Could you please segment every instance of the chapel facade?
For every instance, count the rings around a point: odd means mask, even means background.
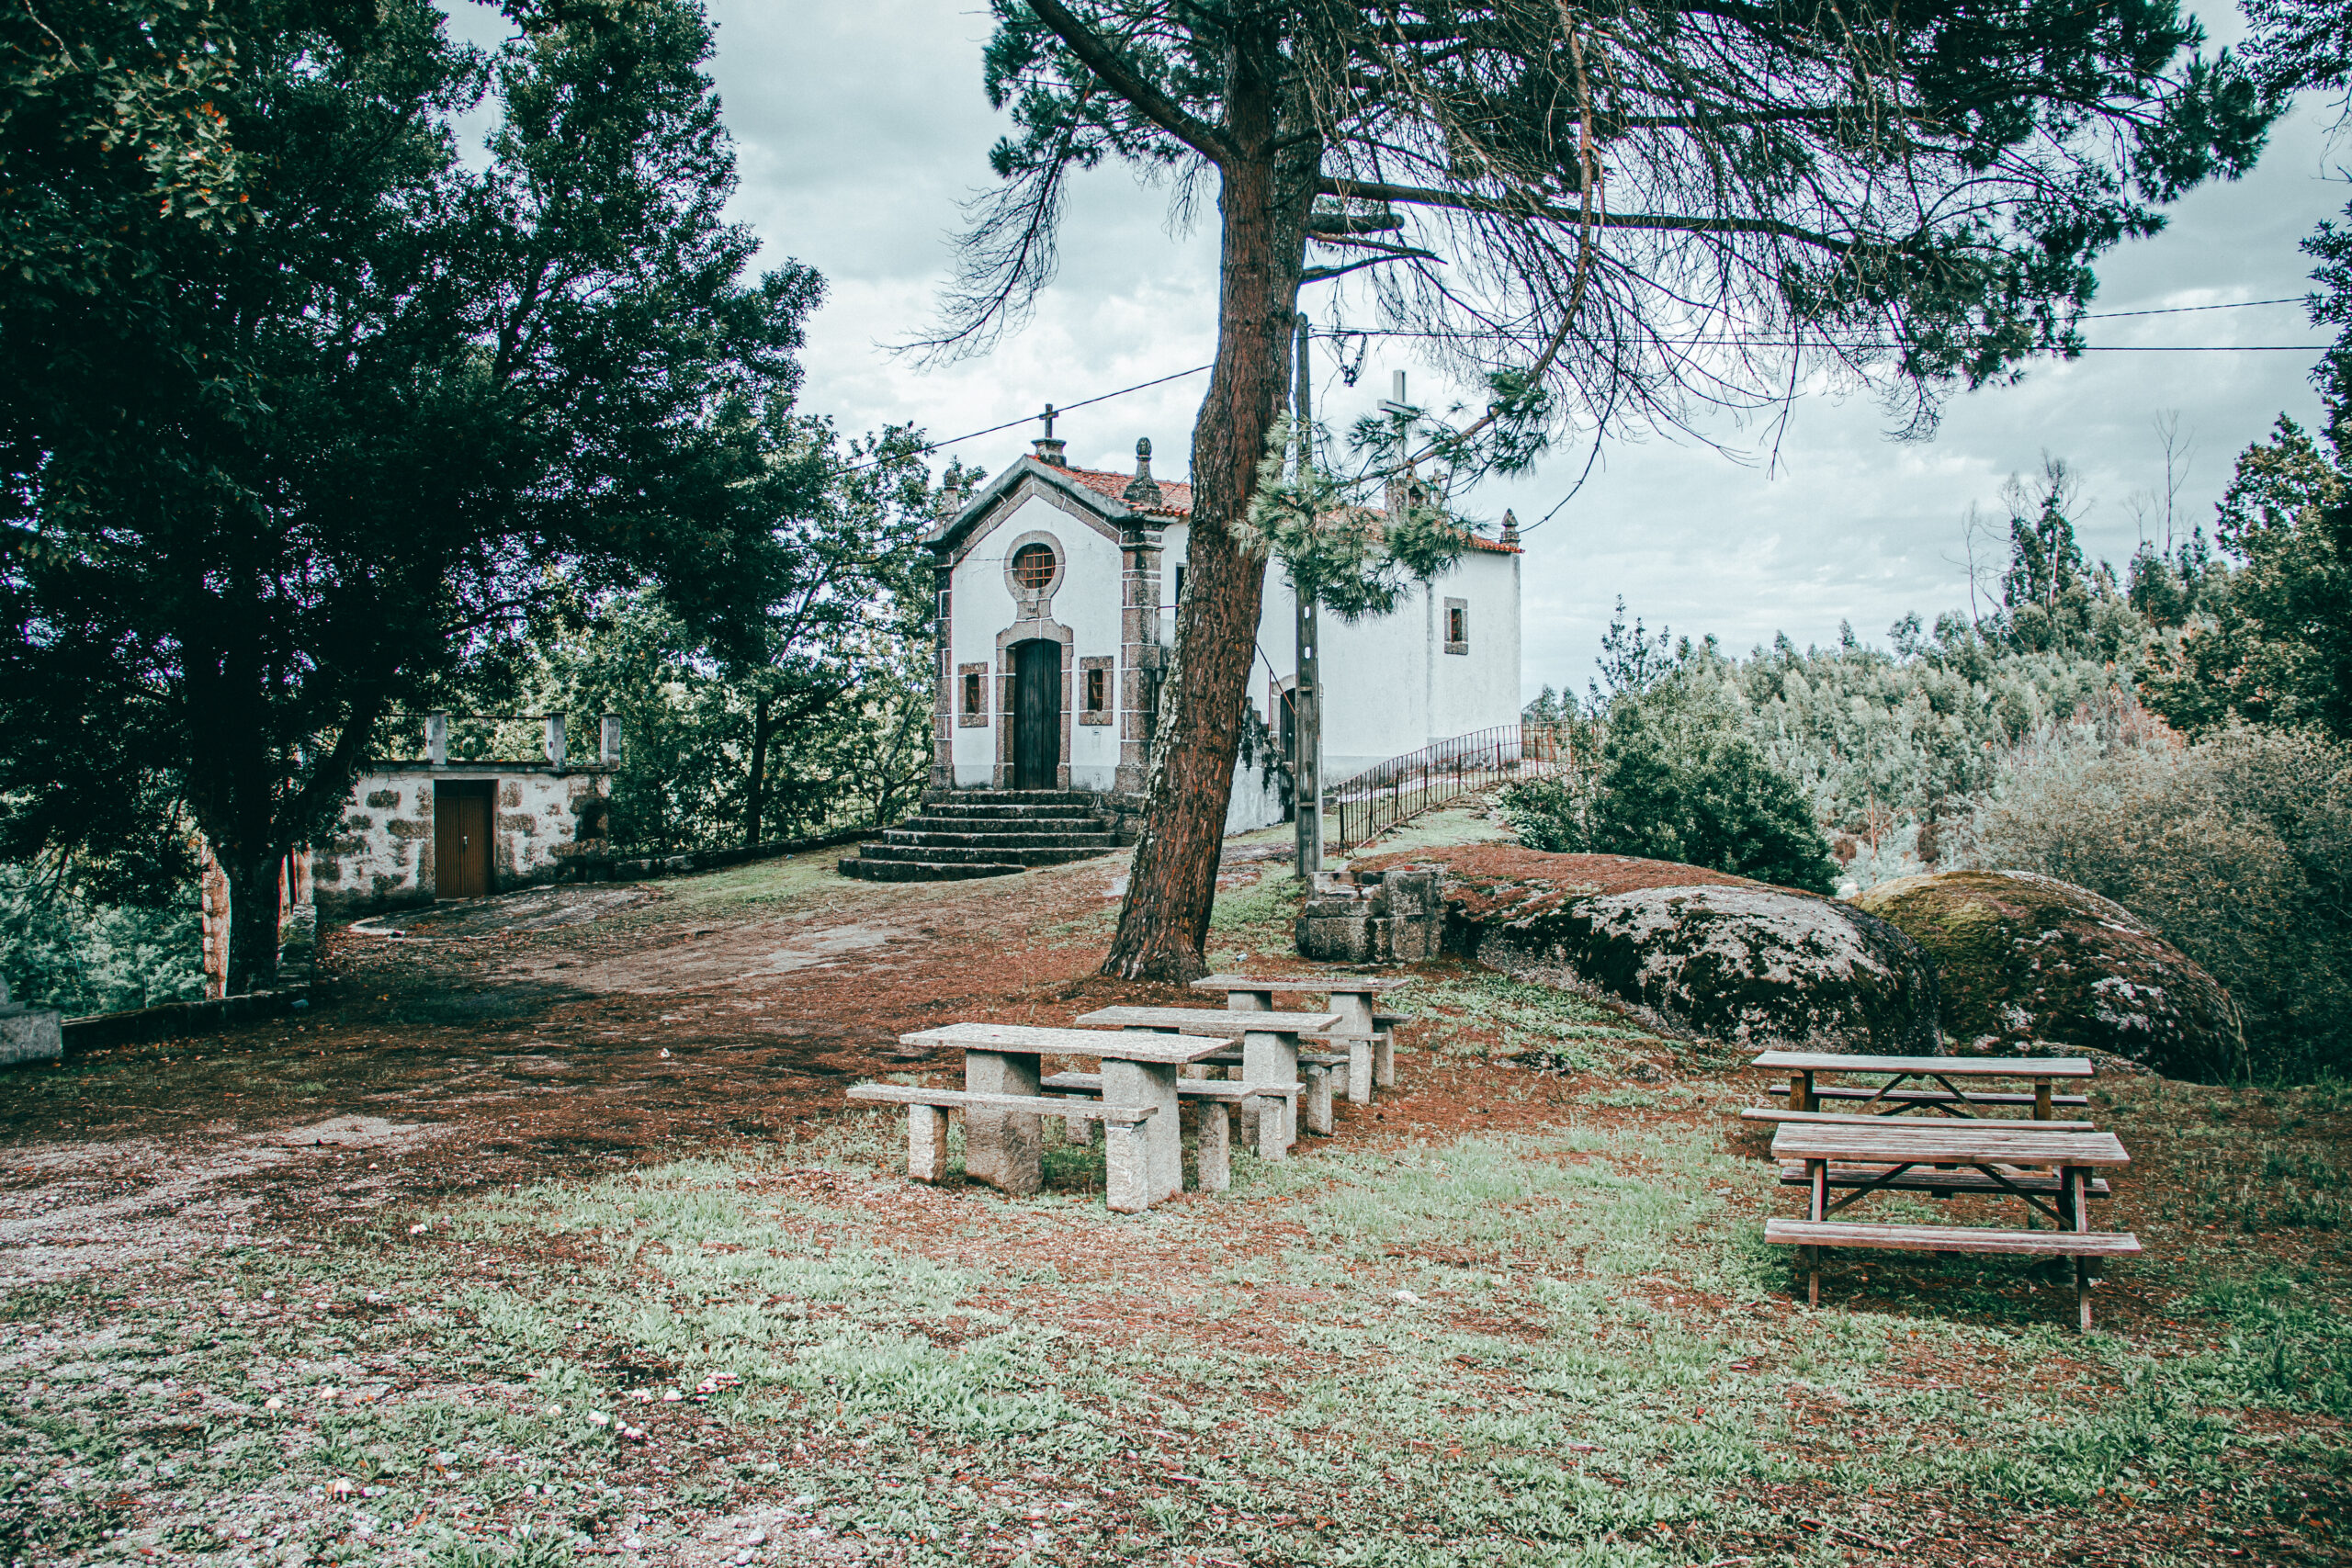
[[[937,596],[938,678],[933,790],[1077,790],[1125,795],[1142,792],[1185,571],[1192,499],[1190,485],[1154,479],[1145,440],[1133,474],[1070,467],[1063,440],[1048,437],[974,493],[931,534]],[[1348,624],[1327,612],[1320,617],[1324,779],[1333,784],[1389,757],[1520,718],[1521,551],[1510,526],[1500,541],[1477,537],[1451,570],[1402,593],[1393,613]],[[1266,583],[1251,682],[1251,706],[1280,757],[1293,743],[1287,697],[1295,682],[1295,592],[1279,570]],[[1266,824],[1228,818],[1228,830]]]

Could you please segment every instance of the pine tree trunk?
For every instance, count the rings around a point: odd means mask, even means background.
[[[215,849],[230,890],[230,939],[226,991],[232,996],[270,988],[277,981],[279,952],[280,851],[238,847],[233,850]]]
[[[1178,610],[1176,664],[1166,683],[1148,789],[1148,803],[1118,925],[1102,971],[1121,977],[1181,982],[1205,974],[1204,947],[1261,608],[1266,562],[1239,549],[1230,528],[1245,514],[1272,429],[1290,393],[1289,344],[1320,143],[1308,135],[1286,135],[1281,59],[1270,34],[1237,45],[1227,97],[1226,131],[1246,154],[1222,170],[1220,333],[1213,379],[1195,423],[1191,466],[1193,495],[1185,596]]]

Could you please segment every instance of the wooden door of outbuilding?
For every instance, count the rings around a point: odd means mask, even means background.
[[[491,890],[492,799],[495,783],[469,781],[460,783],[436,783],[435,789],[435,897],[443,899],[485,897]]]

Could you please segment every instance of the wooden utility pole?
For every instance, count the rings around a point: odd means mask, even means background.
[[[1294,694],[1294,773],[1298,878],[1310,883],[1322,863],[1320,708],[1317,611],[1313,596],[1296,592],[1295,584],[1296,672]],[[1308,318],[1303,312],[1296,315],[1295,394],[1298,464],[1303,478],[1313,460],[1309,352],[1311,333]]]

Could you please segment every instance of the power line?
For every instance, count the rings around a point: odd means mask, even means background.
[[[1185,378],[1213,368],[1205,364],[1145,382],[1069,404],[1056,406],[1054,412],[1059,414]],[[1025,425],[1038,419],[1041,415],[1030,415],[981,430],[928,444],[909,455],[923,455],[963,442]],[[857,471],[890,459],[877,458],[871,461],[852,466],[847,471]]]
[[[2303,297],[2189,306],[2143,309],[2140,310],[2087,313],[2083,319],[2113,319],[2126,317],[2163,315],[2211,310],[2304,303]]]
[[[2259,344],[2198,345],[2085,345],[2079,352],[2156,353],[2176,352],[2276,352],[2321,353],[2335,347],[2332,344],[2311,345]],[[2295,298],[2091,313],[2081,319],[2112,319],[2302,303],[2301,297]],[[1206,364],[1056,408],[1057,412],[1067,412],[1201,373],[1214,367]],[[909,455],[926,455],[970,440],[1026,425],[1041,416],[1031,414],[980,430],[927,444]],[[1405,329],[1334,329],[1317,334],[1329,338],[1447,338],[1458,335]],[[1672,340],[1680,346],[1703,347],[1799,348],[1816,345],[1785,342],[1765,342],[1736,338]],[[846,471],[856,472],[892,459],[877,458],[851,466]],[[1899,344],[1849,345],[1891,350]]]

